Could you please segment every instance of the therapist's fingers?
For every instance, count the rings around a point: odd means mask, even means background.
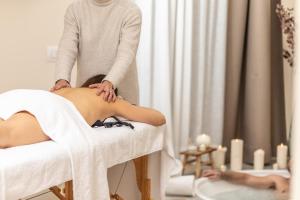
[[[101,84],[92,84],[94,85],[90,85],[89,88],[97,88],[96,96],[97,94],[98,96],[101,95],[102,92],[104,92],[104,86]]]
[[[70,88],[71,86],[72,85],[65,83],[67,84],[63,84],[57,87],[59,88],[57,90],[64,88]]]
[[[89,85],[89,88],[98,88],[100,86],[98,85],[102,85],[98,83],[94,84]]]
[[[109,94],[110,96],[109,90],[104,90],[103,93],[104,93],[103,98],[104,101],[108,101]]]
[[[106,92],[105,91],[103,87],[99,88],[98,88],[96,93],[99,97],[102,93]]]
[[[114,93],[113,97],[112,102],[115,102],[117,98],[116,94]]]
[[[55,87],[56,86],[52,87],[50,91],[52,92],[56,92],[54,91],[59,90]]]
[[[58,84],[54,84],[56,85],[54,86],[49,90],[52,92],[54,92],[63,88],[70,88],[71,87],[70,84],[66,83],[56,83]]]
[[[53,86],[50,90],[52,92],[53,92],[60,89],[60,86],[59,88],[57,84]]]
[[[109,103],[114,102],[115,94],[113,90],[111,88],[110,93],[108,99],[108,101]]]
[[[110,93],[111,87],[109,85],[105,84],[103,84],[103,93],[104,91],[103,99],[104,101],[108,101],[108,100]]]
[[[111,100],[111,91],[109,89],[108,94],[106,98],[106,100],[109,104]]]
[[[115,91],[113,89],[113,95],[112,102],[115,102],[117,98],[116,95]]]

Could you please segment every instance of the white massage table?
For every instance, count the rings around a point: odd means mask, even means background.
[[[65,151],[53,141],[49,141],[36,144],[18,147],[2,150],[0,148],[0,177],[6,186],[0,186],[0,190],[5,187],[7,192],[7,200],[16,200],[31,195],[49,188],[60,200],[69,200],[73,199],[72,193],[71,168],[70,159],[66,151]],[[128,127],[104,128],[97,128],[98,134],[92,135],[94,141],[99,141],[99,145],[106,145],[107,149],[104,158],[108,163],[109,167],[131,160],[136,159],[135,162],[137,173],[137,180],[139,188],[142,193],[142,200],[150,200],[150,180],[147,176],[147,155],[163,149],[165,127],[154,127],[150,125],[140,123],[132,122],[135,127],[134,131]],[[65,189],[61,190],[56,186],[66,182]]]

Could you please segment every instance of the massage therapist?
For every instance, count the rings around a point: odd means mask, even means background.
[[[66,11],[64,23],[64,31],[59,46],[56,66],[55,71],[56,84],[51,90],[53,91],[70,86],[71,73],[75,62],[77,59],[77,87],[88,79],[88,78],[98,74],[106,74],[105,79],[100,83],[90,86],[98,88],[98,95],[104,92],[104,99],[109,102],[115,101],[116,95],[113,88],[118,88],[119,94],[128,101],[134,104],[138,104],[138,83],[136,61],[136,53],[139,43],[141,24],[141,13],[138,7],[130,0],[76,0]]]

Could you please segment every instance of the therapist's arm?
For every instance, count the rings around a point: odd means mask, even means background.
[[[112,84],[114,88],[118,88],[119,84],[123,79],[128,71],[136,56],[137,49],[139,44],[140,37],[141,25],[142,20],[141,13],[137,6],[127,11],[126,17],[124,19],[122,26],[120,38],[120,42],[118,47],[117,54],[115,61],[111,69],[103,81],[108,81]]]
[[[65,15],[64,22],[64,30],[63,35],[60,42],[57,55],[57,60],[55,68],[55,79],[57,80],[56,84],[57,88],[55,89],[61,89],[57,87],[65,87],[69,86],[68,83],[70,82],[72,69],[76,60],[78,54],[79,36],[79,26],[74,9],[72,4],[67,10]],[[60,83],[65,83],[63,84]]]

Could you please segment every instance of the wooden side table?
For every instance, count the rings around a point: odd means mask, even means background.
[[[212,152],[216,151],[218,149],[211,147],[207,147],[205,151],[201,151],[198,147],[196,150],[188,150],[181,152],[180,151],[180,155],[183,155],[183,168],[182,173],[184,173],[186,169],[187,166],[195,162],[196,162],[195,173],[196,178],[199,178],[201,175],[202,165],[211,166],[213,169],[213,163]],[[202,161],[201,157],[208,154],[208,155],[209,160],[207,161],[208,162]]]

